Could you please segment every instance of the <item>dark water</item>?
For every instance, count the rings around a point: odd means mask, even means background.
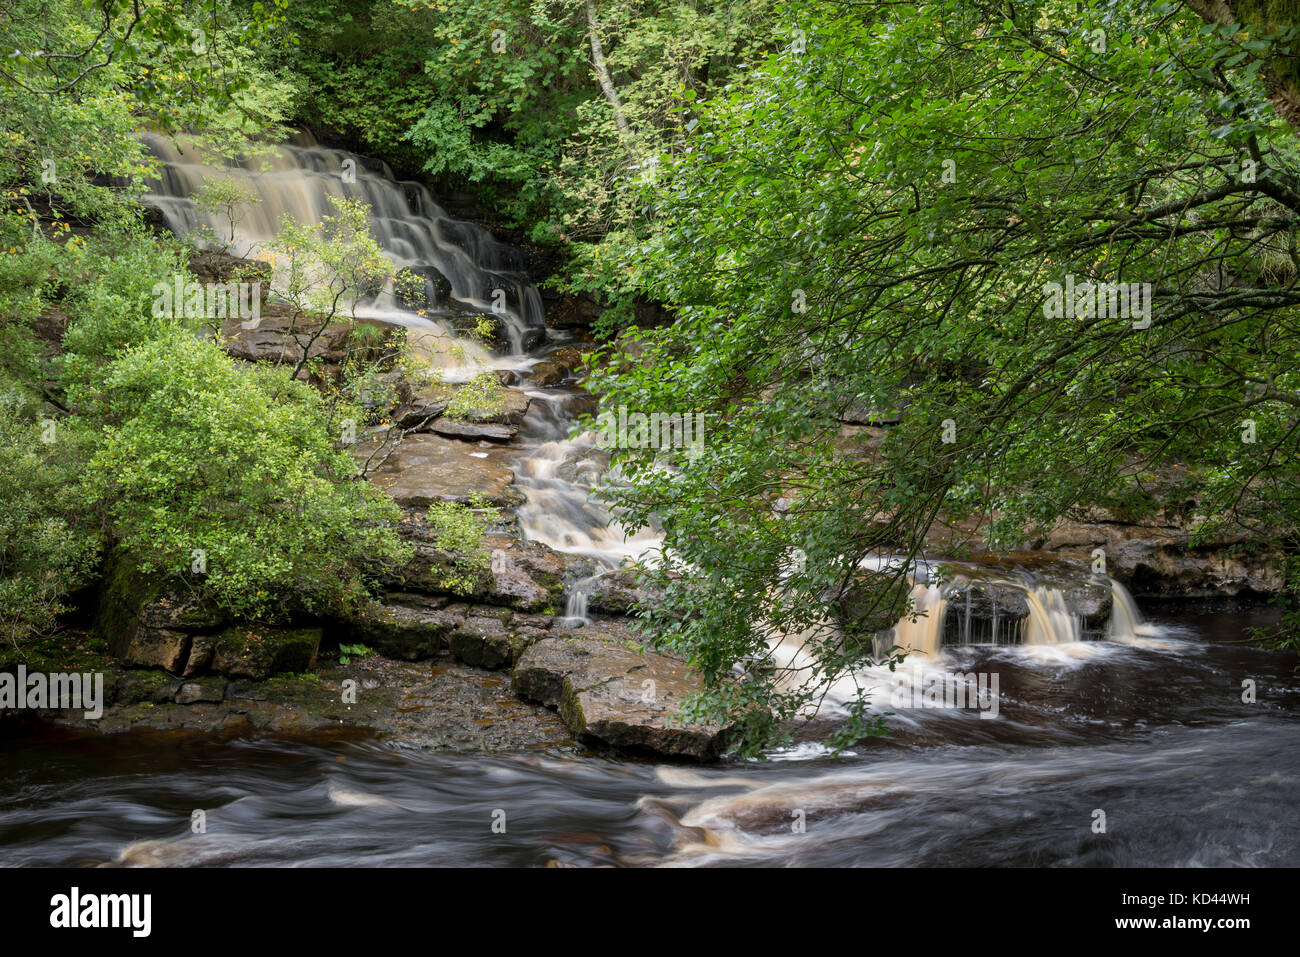
[[[891,719],[898,732],[835,761],[808,744],[766,763],[694,768],[562,753],[485,756],[424,753],[357,737],[299,739],[158,734],[105,737],[56,733],[0,743],[0,862],[11,865],[148,864],[185,865],[785,865],[1300,866],[1300,682],[1294,657],[1237,644],[1245,617],[1162,618],[1160,632],[1137,645],[1101,644],[1059,649],[968,649],[953,662],[964,670],[995,670],[1001,677],[1001,714],[983,721],[974,712],[912,711]],[[206,810],[206,833],[191,833],[191,812]],[[1257,702],[1241,702],[1243,679],[1255,681]],[[1105,833],[1094,833],[1096,811],[1105,811]]]

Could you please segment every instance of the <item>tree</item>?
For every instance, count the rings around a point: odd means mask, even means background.
[[[1120,500],[1151,510],[1194,495],[1203,531],[1228,521],[1254,530],[1257,538],[1294,548],[1300,507],[1296,434],[1300,434],[1295,222],[1300,199],[1295,134],[1273,108],[1261,70],[1293,49],[1298,28],[1205,24],[1175,3],[1146,8],[1052,2],[993,5],[966,0],[915,7],[805,6],[806,41],[767,59],[706,108],[690,149],[667,165],[654,212],[660,231],[616,262],[642,291],[675,307],[674,325],[640,333],[649,349],[636,365],[614,364],[594,382],[611,403],[646,412],[705,412],[709,439],[690,459],[625,450],[617,457],[632,485],[612,490],[615,505],[632,525],[661,521],[668,559],[658,575],[670,601],[646,620],[663,644],[687,653],[709,683],[699,713],[744,718],[752,750],[869,657],[869,636],[909,610],[904,565],[887,575],[865,570],[872,555],[921,556],[938,519],[969,522],[974,532],[943,547],[1015,547],[1074,504]],[[769,633],[800,635],[809,666],[798,672],[773,666]],[[902,421],[846,440],[841,423],[849,408]],[[860,688],[839,744],[870,730]],[[1181,487],[1152,480],[1173,462],[1189,467]],[[748,662],[745,681],[732,681],[735,662]]]

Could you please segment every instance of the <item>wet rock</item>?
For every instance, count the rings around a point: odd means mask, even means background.
[[[205,677],[182,683],[176,693],[174,700],[176,704],[186,705],[204,702],[209,703],[218,703],[223,700],[227,683],[224,678],[216,677]]]
[[[564,381],[569,375],[569,370],[554,362],[548,361],[542,361],[533,366],[528,375],[529,381],[536,386],[547,387],[558,385]]]
[[[1108,574],[1125,584],[1136,598],[1173,598],[1254,600],[1280,592],[1284,587],[1285,556],[1277,548],[1263,544],[1249,533],[1226,531],[1212,539],[1194,544],[1187,526],[1179,521],[1169,524],[1123,521],[1120,517],[1095,507],[1085,517],[1090,520],[1062,520],[1038,545],[1058,555],[1091,562],[1093,550],[1100,548],[1105,552]]]
[[[257,626],[237,626],[227,630],[216,637],[212,666],[213,670],[228,677],[242,677],[260,680],[282,672],[304,672],[313,668],[323,632],[318,628],[282,629]]]
[[[395,420],[401,428],[419,431],[428,431],[431,427],[433,422],[446,411],[448,403],[445,398],[432,399],[421,396],[416,396],[397,413]]]
[[[151,577],[139,573],[129,555],[118,553],[110,557],[99,593],[95,627],[119,660],[126,664],[141,667],[159,667],[178,673],[185,667],[190,651],[190,632],[216,628],[225,623],[226,616],[206,599],[198,586],[177,578]]]
[[[719,755],[725,746],[726,732],[721,726],[678,723],[676,716],[687,697],[700,691],[698,679],[682,660],[640,648],[625,637],[584,629],[580,634],[548,637],[532,645],[514,668],[513,687],[522,698],[556,708],[573,734],[590,737],[617,748],[695,760],[709,760]]]
[[[1063,609],[1073,620],[1079,636],[1083,641],[1106,638],[1113,600],[1109,579],[1092,573],[1089,566],[1035,553],[1020,553],[982,565],[949,565],[950,581],[944,592],[947,603],[943,644],[1018,643],[1026,636],[1031,614],[1031,591],[1049,612],[1058,592]]]
[[[489,423],[518,427],[522,425],[532,400],[519,388],[506,387],[501,390],[498,403],[491,407],[458,410],[457,420],[480,424]],[[418,404],[427,409],[439,408],[439,414],[445,413],[452,400],[465,388],[465,384],[447,383],[427,387],[411,400],[412,409]]]
[[[943,645],[976,644],[1017,644],[1023,641],[1030,610],[1026,590],[1011,585],[982,581],[963,580],[954,583],[946,595],[948,602],[944,626]]]
[[[521,334],[521,351],[525,353],[529,353],[533,352],[548,341],[548,336],[545,330],[540,328],[531,328],[524,330]]]
[[[245,327],[245,321],[236,318],[223,321],[221,328],[222,341],[227,353],[233,358],[249,362],[269,362],[295,365],[306,350],[309,359],[320,359],[332,364],[339,364],[346,355],[350,327],[343,323],[332,323],[319,335],[315,336],[315,327],[301,319],[296,320],[279,307],[267,306],[255,326]]]
[[[263,297],[269,292],[272,270],[270,264],[260,260],[239,258],[221,250],[210,249],[192,251],[189,256],[189,267],[199,283],[254,282],[261,282]]]
[[[556,386],[577,375],[584,363],[585,357],[579,349],[572,347],[564,347],[554,351],[542,361],[535,364],[526,376],[533,385],[544,387]]]
[[[476,456],[474,447],[463,442],[427,434],[407,435],[382,466],[367,475],[368,480],[389,493],[400,505],[410,508],[426,508],[435,502],[467,503],[473,493],[477,493],[497,507],[507,507],[515,502],[518,494],[512,490],[514,475],[508,467],[494,458]],[[354,447],[354,455],[363,463],[376,451],[373,443],[365,442]]]
[[[514,664],[532,644],[545,637],[546,631],[520,623],[533,616],[519,616],[519,620],[507,609],[475,608],[466,618],[463,624],[450,638],[449,646],[452,653],[457,659],[466,664],[491,670],[507,668]]]
[[[132,705],[142,703],[160,703],[172,701],[182,683],[163,671],[151,671],[129,672],[118,676],[115,682],[112,697],[114,703],[120,705]]]
[[[191,637],[185,633],[163,629],[142,627],[136,630],[120,653],[122,662],[139,667],[157,667],[173,673],[179,673],[187,661]]]
[[[326,670],[308,680],[296,677],[274,678],[266,682],[231,682],[220,711],[240,710],[252,727],[280,731],[351,728],[369,729],[410,747],[469,752],[515,751],[570,746],[574,743],[558,716],[542,707],[525,703],[512,694],[507,677],[442,658],[432,662],[411,663],[372,656]],[[355,681],[356,699],[351,703],[343,701],[343,680]],[[215,720],[195,711],[204,706],[196,706],[183,719],[194,721]]]
[[[562,595],[565,564],[563,557],[542,543],[524,542],[507,535],[487,535],[483,545],[491,552],[490,581],[484,593],[488,600],[500,602],[520,611],[555,613]]]
[[[341,633],[341,642],[364,644],[389,657],[405,660],[416,660],[433,657],[446,647],[448,637],[464,623],[464,606],[446,607],[446,599],[410,594],[387,595],[382,601],[373,605],[346,626]]]
[[[181,681],[160,670],[118,670],[106,656],[77,666],[104,672],[108,703],[100,719],[88,719],[78,710],[53,713],[40,719],[56,725],[105,734],[148,729],[198,732],[263,730],[282,733],[327,731],[350,736],[375,734],[409,747],[470,752],[514,752],[574,747],[576,743],[556,713],[542,706],[526,703],[512,693],[508,676],[453,662],[445,653],[433,662],[408,663],[375,655],[354,659],[348,664],[327,662],[317,674],[281,674],[265,680],[210,678]]]
[[[213,634],[197,634],[191,637],[190,651],[183,671],[181,676],[188,678],[208,670],[211,666],[215,650],[217,636]]]
[[[488,410],[480,410],[469,413],[466,417],[471,421],[480,422],[493,422],[510,425],[517,427],[522,425],[532,401],[520,388],[505,388],[500,408]]]
[[[431,424],[430,429],[434,432],[445,437],[473,441],[485,440],[495,442],[509,442],[518,431],[518,426],[489,423],[478,423],[442,417]]]
[[[510,621],[515,626],[523,628],[531,628],[541,630],[547,630],[551,629],[554,623],[554,617],[540,614],[520,614],[516,613]]]
[[[587,295],[575,295],[571,293],[565,293],[552,303],[548,303],[546,319],[549,325],[560,328],[581,328],[589,326],[602,314],[604,308]]]
[[[386,587],[426,595],[456,598],[477,603],[491,603],[522,612],[552,614],[557,611],[563,593],[564,559],[541,543],[526,542],[505,533],[490,533],[484,536],[482,547],[487,559],[478,570],[466,570],[455,555],[436,546],[435,533],[422,522],[403,523],[402,533],[413,545],[413,556],[403,567],[384,573],[382,580]]]
[[[619,616],[628,616],[634,614],[638,605],[650,604],[656,600],[656,593],[642,586],[638,579],[637,570],[628,568],[606,572],[584,586],[587,596],[587,607],[590,612]]]
[[[839,410],[837,417],[839,421],[850,425],[878,427],[897,424],[904,418],[900,409],[883,409],[874,407],[856,398],[847,403],[845,407]]]

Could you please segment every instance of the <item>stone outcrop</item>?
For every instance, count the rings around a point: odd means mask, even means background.
[[[117,660],[128,667],[158,669],[187,678],[213,672],[230,676],[265,678],[280,672],[309,670],[314,663],[321,636],[320,628],[287,628],[247,624],[229,628],[228,617],[208,601],[198,585],[178,578],[151,578],[136,571],[128,556],[117,554],[110,559],[100,594],[95,628]]]
[[[497,507],[506,507],[518,501],[519,493],[513,489],[514,473],[490,452],[458,440],[422,433],[407,436],[379,467],[368,473],[367,479],[385,491],[405,508],[425,508],[434,503],[467,503],[475,492]],[[360,463],[375,457],[376,444],[368,441],[358,443],[352,452]]]
[[[481,547],[487,554],[487,562],[474,573],[458,565],[456,556],[438,547],[436,532],[417,516],[402,525],[402,535],[413,544],[413,556],[404,566],[386,573],[381,581],[390,591],[442,597],[478,604],[495,605],[522,612],[555,614],[559,609],[563,594],[566,563],[561,555],[541,543],[523,541],[514,535],[493,531],[485,534]],[[454,578],[464,585],[456,591],[449,590],[447,583]]]
[[[702,761],[716,757],[725,748],[726,730],[719,726],[677,722],[677,716],[687,697],[701,690],[696,676],[682,660],[639,647],[628,633],[584,629],[550,636],[531,645],[514,669],[513,688],[524,699],[556,708],[571,732],[620,749]]]
[[[418,660],[435,656],[447,646],[450,635],[464,623],[466,611],[465,605],[450,605],[448,599],[417,594],[396,593],[385,596],[383,600],[362,611],[357,618],[339,630],[339,643],[362,643],[388,657],[405,660]]]
[[[1256,600],[1279,592],[1283,587],[1284,555],[1277,549],[1260,545],[1256,539],[1242,531],[1225,533],[1195,544],[1184,520],[1170,515],[1167,520],[1127,521],[1104,509],[1092,508],[1074,517],[1058,522],[1053,531],[1035,545],[1055,555],[1089,562],[1095,548],[1104,550],[1108,574],[1122,582],[1138,599],[1225,599]]]
[[[263,680],[273,675],[286,672],[307,672],[314,666],[322,635],[321,628],[306,628],[290,629],[265,627],[254,625],[240,625],[226,630],[214,639],[210,669],[221,675]]]

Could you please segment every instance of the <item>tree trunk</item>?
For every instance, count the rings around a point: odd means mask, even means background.
[[[606,67],[599,32],[596,5],[596,0],[586,0],[586,9],[593,66],[597,78],[605,97],[613,109],[615,121],[621,133],[630,137],[630,129],[626,119],[621,101],[613,85]]]

